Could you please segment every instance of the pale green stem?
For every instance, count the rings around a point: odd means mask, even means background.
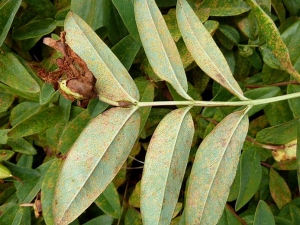
[[[115,106],[120,106],[119,103],[108,99],[102,96],[99,96],[99,100],[110,105]]]
[[[208,101],[168,101],[148,102],[138,102],[135,104],[139,107],[154,106],[168,106],[179,105],[200,106],[210,107],[227,106],[244,106],[248,105],[252,106],[270,103],[289,99],[300,97],[300,92],[296,93],[295,93],[269,98],[252,100],[238,101],[232,102],[228,102]]]

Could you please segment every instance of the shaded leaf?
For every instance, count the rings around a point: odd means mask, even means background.
[[[240,165],[240,184],[239,193],[235,206],[236,211],[237,211],[247,203],[253,196],[257,191],[259,187],[262,175],[262,173],[260,163],[260,158],[255,148],[247,148],[249,149],[243,151],[241,158]]]
[[[186,203],[185,214],[185,219],[187,224],[216,224],[220,218],[224,209],[225,204],[229,194],[230,188],[235,176],[241,149],[248,130],[248,119],[245,115],[246,111],[238,111],[229,115],[217,125],[213,131],[203,140],[197,151],[189,180]]]
[[[188,88],[187,81],[183,66],[180,57],[179,53],[173,40],[171,35],[168,30],[167,26],[154,0],[135,0],[135,15],[138,29],[140,34],[140,38],[142,42],[145,52],[150,63],[153,69],[157,76],[171,84],[176,91],[183,97],[186,99],[191,99],[191,97],[186,94]],[[147,24],[144,23],[147,21]]]
[[[127,70],[129,70],[140,48],[141,47],[139,43],[135,41],[131,35],[129,35],[125,37],[119,42],[111,49],[112,51],[118,58]]]
[[[52,18],[53,18],[56,12],[56,9],[51,0],[26,0],[26,4],[28,4],[33,11],[41,15],[45,18],[51,17]]]
[[[19,182],[15,182],[17,191],[16,193],[20,203],[28,203],[32,201],[36,196],[40,190],[41,188],[42,182],[44,177],[52,163],[52,161],[48,161],[37,168],[36,171],[40,173],[40,176],[35,178],[30,178],[32,179],[22,182],[24,183]]]
[[[45,83],[44,84],[40,93],[40,97],[39,101],[40,105],[43,105],[49,102],[54,96],[56,93],[58,96],[58,92],[54,90],[53,86],[51,84]]]
[[[64,129],[60,137],[57,147],[58,150],[63,154],[67,153],[68,151],[72,146],[82,131],[86,126],[91,119],[88,110],[85,110],[78,115],[78,116],[68,123],[68,124]]]
[[[104,25],[104,10],[106,10],[106,5],[105,1],[93,0],[89,0],[91,1],[82,1],[84,2],[78,1],[71,1],[70,9],[79,16],[94,30],[95,30]]]
[[[22,207],[16,204],[14,205],[13,205],[3,212],[3,213],[0,217],[0,223],[3,224],[19,224],[30,225],[31,223],[30,207]]]
[[[24,139],[20,137],[18,138],[8,138],[7,143],[13,150],[13,151],[18,152],[29,155],[33,155],[37,154],[37,153],[36,149],[32,146],[33,145]]]
[[[179,27],[186,45],[196,62],[201,68],[204,72],[223,86],[227,89],[233,94],[239,97],[240,99],[244,100],[248,99],[243,96],[243,93],[238,84],[235,80],[225,59],[223,55],[209,33],[205,28],[192,9],[186,1],[187,0],[179,0],[177,4],[177,18]]]
[[[98,95],[114,101],[125,101],[136,102],[139,98],[139,94],[136,86],[125,68],[122,64],[106,45],[83,20],[71,11],[67,16],[65,21],[66,39],[68,44],[85,62],[96,78],[97,80],[96,87]]]
[[[190,107],[175,110],[170,113],[160,122],[153,135],[149,144],[147,151],[142,178],[141,183],[141,211],[144,224],[170,224],[172,217],[178,198],[181,185],[187,164],[194,131],[194,128],[192,118],[189,112]]]
[[[255,216],[254,220],[253,225],[275,225],[275,221],[272,213],[270,209],[266,203],[264,201],[260,200],[257,207],[255,214]]]
[[[114,221],[115,220],[111,217],[107,215],[102,215],[97,217],[96,217],[83,224],[84,225],[100,225],[98,224],[112,225]]]
[[[47,108],[36,113],[17,124],[8,132],[8,136],[11,137],[20,137],[29,136],[29,135],[38,133],[45,130],[46,129],[53,126],[61,120],[62,116],[60,112],[61,108],[57,107],[53,107]]]
[[[56,27],[56,25],[55,20],[48,18],[47,19],[39,20],[34,20],[27,24],[13,31],[13,38],[16,40],[23,40],[27,39],[40,38],[45,35],[51,33]]]
[[[154,92],[155,92],[153,83],[147,80],[143,77],[138,77],[140,78],[135,79],[136,84],[138,88],[141,97],[140,101],[143,102],[150,102],[154,100]],[[152,107],[143,107],[139,108],[139,112],[141,117],[140,134],[141,133],[147,121]]]
[[[266,47],[270,49],[274,55],[277,60],[281,63],[283,69],[287,71],[289,73],[296,79],[300,82],[300,75],[294,68],[291,62],[288,49],[287,48],[280,36],[280,34],[275,24],[271,18],[266,14],[254,0],[245,0],[245,2],[249,5],[256,16],[257,21],[260,28],[260,38],[262,38],[265,42],[266,40]]]
[[[299,98],[296,98],[292,99],[288,99],[288,102],[291,110],[294,116],[295,117],[299,117],[300,115],[300,102]],[[289,84],[287,88],[287,94],[295,93],[300,92],[300,85],[293,84]]]
[[[300,188],[300,120],[298,119],[296,123],[297,125],[297,143],[296,154],[297,168],[297,172],[298,184],[299,190]]]
[[[40,177],[40,175],[41,175],[39,171],[33,169],[27,168],[23,166],[16,165],[12,163],[5,161],[3,161],[3,165],[4,165],[11,171],[12,175],[13,175],[21,179],[23,182],[26,181]]]
[[[120,218],[121,214],[121,206],[119,198],[119,195],[113,183],[111,182],[106,188],[94,202],[104,213],[114,218]]]
[[[269,183],[271,195],[273,199],[278,207],[280,209],[286,204],[292,200],[291,197],[291,193],[287,184],[283,178],[273,169],[271,167],[270,172],[270,185]]]
[[[20,6],[22,1],[20,0],[7,0],[5,1],[1,1],[0,8],[0,16],[1,14],[0,21],[0,46],[2,45],[4,41],[12,23],[15,15],[17,11]]]
[[[135,40],[136,42],[140,43],[140,40],[138,31],[134,15],[134,1],[132,0],[111,0],[118,11],[126,27],[131,35]]]
[[[136,108],[112,108],[93,119],[86,127],[70,150],[61,171],[55,193],[55,203],[53,212],[56,224],[68,224],[81,214],[105,189],[120,169],[130,152],[136,140],[139,129],[140,118]]]

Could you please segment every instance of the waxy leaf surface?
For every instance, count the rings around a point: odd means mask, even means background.
[[[185,73],[180,57],[178,50],[174,42],[166,24],[161,13],[158,8],[154,0],[136,0],[134,6],[135,12],[135,16],[140,36],[141,41],[148,59],[153,69],[157,76],[171,84],[174,89],[185,99],[191,99],[191,97],[186,94],[188,88],[187,81]]]
[[[175,110],[170,113],[160,122],[153,135],[148,147],[145,162],[143,174],[141,182],[141,211],[144,224],[170,224],[172,217],[178,198],[183,178],[187,164],[194,132],[194,127],[192,118],[190,112],[189,114],[190,107]]]
[[[249,124],[247,115],[245,117],[245,111],[238,111],[229,115],[219,123],[203,141],[199,147],[196,154],[195,159],[189,179],[185,212],[185,219],[187,224],[217,224],[217,223],[221,216],[229,194],[230,188],[235,176],[241,149],[246,136]]]
[[[136,102],[139,98],[139,94],[137,88],[127,70],[109,48],[88,25],[87,23],[74,13],[70,12],[67,16],[65,22],[66,37],[67,43],[74,51],[77,54],[84,60],[88,67],[97,79],[96,87],[98,95],[114,101],[125,101]]]
[[[89,207],[96,198],[102,193],[118,172],[128,156],[137,138],[140,122],[140,116],[135,108],[112,108],[93,119],[86,127],[70,150],[63,166],[58,182],[55,193],[55,204],[53,209],[53,213],[56,224],[68,224],[81,214],[85,209]]]
[[[224,57],[222,53],[216,44],[211,36],[187,2],[186,0],[179,0],[177,3],[177,19],[179,28],[182,34],[183,39],[188,49],[192,55],[199,67],[209,76],[242,100],[246,100],[247,98],[243,96],[243,93],[237,82],[236,82]]]

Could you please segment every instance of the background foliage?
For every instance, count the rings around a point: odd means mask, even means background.
[[[299,92],[300,51],[299,0],[223,0],[155,0],[101,0],[80,1],[70,0],[0,0],[0,180],[0,224],[124,224],[284,224],[300,224],[299,171],[298,143],[299,98],[256,105],[249,109],[244,106],[208,107],[203,103],[193,107],[181,107],[179,102],[188,100],[230,103],[240,100],[271,98]],[[57,40],[64,29],[67,33],[67,43],[86,63],[97,79],[96,85],[99,95],[115,102],[121,101],[140,102],[142,107],[113,107],[98,99],[92,99],[86,108],[81,108],[63,97],[49,84],[43,82],[37,75],[39,69],[57,71],[56,59],[62,57],[61,53],[43,44],[43,38],[47,36]],[[150,107],[152,102],[177,101],[173,104]]]

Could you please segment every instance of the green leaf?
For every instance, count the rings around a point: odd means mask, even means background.
[[[0,150],[0,162],[5,160],[9,160],[14,154],[14,152],[10,150]],[[1,201],[0,203],[1,205]]]
[[[20,103],[12,109],[10,117],[11,126],[14,126],[24,120],[28,118],[42,109],[41,108],[39,104],[40,103],[34,102],[25,101],[25,102]]]
[[[60,171],[63,162],[64,161],[60,159],[57,159],[53,160],[43,180],[41,187],[41,201],[43,208],[43,218],[47,224],[51,225],[55,223],[54,222],[52,211],[54,195],[55,187],[58,179],[58,175]]]
[[[12,175],[13,175],[21,179],[23,182],[32,180],[33,179],[40,177],[41,174],[40,173],[38,170],[30,169],[23,166],[21,166],[5,161],[3,161],[3,165],[4,165],[11,171]]]
[[[228,209],[231,207],[226,206],[223,212],[222,216],[219,221],[217,225],[240,225],[242,224],[239,217],[235,215],[232,209]]]
[[[296,123],[297,125],[297,142],[296,155],[297,167],[297,171],[298,185],[299,189],[300,187],[300,120],[298,119]]]
[[[136,86],[125,68],[122,64],[106,45],[81,18],[71,12],[67,16],[65,21],[66,39],[69,45],[86,63],[96,78],[97,80],[96,86],[98,95],[114,101],[125,101],[136,102],[139,98],[139,94]]]
[[[40,105],[43,105],[48,103],[57,93],[58,96],[58,92],[54,90],[53,85],[46,83],[45,82],[40,93],[40,97],[39,101]]]
[[[299,98],[295,98],[293,99],[288,99],[288,101],[289,105],[294,117],[299,117],[300,115],[300,100]],[[300,85],[294,84],[289,84],[287,88],[287,94],[295,93],[300,92]]]
[[[51,0],[26,0],[26,4],[28,4],[30,9],[31,9],[36,13],[37,13],[43,17],[46,18],[50,17],[52,18],[54,17],[56,13],[56,9]]]
[[[137,27],[136,22],[134,15],[134,1],[132,0],[111,0],[118,11],[126,27],[131,35],[135,40],[136,42],[140,43],[140,39]]]
[[[292,200],[291,197],[291,193],[287,184],[283,178],[273,169],[271,167],[270,172],[270,185],[269,183],[271,195],[273,199],[278,207],[280,209],[286,204]]]
[[[3,163],[0,163],[0,164],[0,179],[2,179],[7,178],[12,176],[12,174],[8,168],[1,164]]]
[[[149,144],[147,151],[142,178],[141,183],[141,211],[144,224],[170,224],[172,217],[178,198],[183,178],[187,164],[189,155],[189,151],[191,146],[194,132],[194,127],[192,118],[189,112],[190,106],[172,111],[160,122],[153,135]]]
[[[260,163],[260,158],[255,148],[247,148],[249,149],[243,151],[241,158],[240,165],[240,183],[239,194],[236,203],[235,207],[236,211],[237,211],[243,207],[253,196],[257,191],[259,187],[262,176],[262,173]]]
[[[4,0],[6,1],[1,1],[0,6],[0,16],[1,14],[0,21],[0,46],[2,45],[7,35],[12,23],[17,11],[18,10],[20,6],[22,1],[20,0]]]
[[[7,143],[13,150],[13,151],[18,152],[29,155],[33,155],[37,154],[37,153],[36,149],[32,146],[33,145],[24,139],[20,137],[16,138],[8,138]]]
[[[283,0],[285,6],[291,14],[292,15],[298,15],[299,10],[300,2],[299,0]]]
[[[35,198],[39,191],[40,191],[43,179],[48,170],[52,163],[53,162],[49,161],[40,166],[36,169],[40,174],[40,176],[35,178],[31,178],[30,180],[24,181],[24,183],[19,182],[15,182],[19,184],[16,185],[17,192],[16,193],[20,203],[26,203],[30,202]]]
[[[143,225],[141,215],[138,211],[131,207],[130,206],[126,212],[125,217],[125,225]]]
[[[121,206],[119,198],[119,195],[113,183],[111,182],[106,188],[94,202],[104,213],[114,218],[120,218],[121,214]]]
[[[155,92],[153,83],[147,80],[143,77],[138,77],[140,78],[135,79],[135,81],[139,91],[141,97],[140,101],[143,102],[150,102],[154,100],[154,96]],[[143,107],[139,108],[139,112],[141,117],[140,134],[141,133],[147,121],[152,107]]]
[[[191,53],[196,62],[206,74],[219,83],[231,92],[242,100],[248,99],[243,96],[243,93],[238,84],[235,80],[225,59],[222,53],[207,30],[205,28],[192,9],[186,1],[187,0],[179,0],[177,4],[177,15],[178,25],[182,34],[184,42]]]
[[[29,135],[38,133],[45,130],[46,129],[53,126],[61,120],[62,116],[61,112],[60,114],[61,108],[57,107],[53,107],[47,108],[38,112],[34,114],[30,117],[22,121],[16,125],[8,132],[8,136],[13,138],[20,137],[29,136]]]
[[[191,97],[186,94],[188,88],[187,81],[185,73],[180,57],[179,53],[174,42],[161,13],[160,12],[154,0],[135,0],[135,15],[138,29],[140,34],[140,38],[142,42],[145,52],[150,63],[152,68],[157,76],[171,84],[176,91],[185,99],[191,99]]]
[[[288,49],[283,41],[280,36],[280,34],[275,24],[271,18],[266,14],[254,0],[245,0],[245,1],[252,9],[256,17],[258,24],[260,28],[260,38],[262,38],[265,42],[266,40],[266,47],[270,49],[274,55],[277,60],[281,63],[283,69],[284,69],[296,79],[300,82],[300,75],[294,68],[291,62]]]
[[[22,207],[16,204],[8,208],[3,213],[0,217],[0,224],[19,224],[30,225],[31,223],[30,207]]]
[[[135,41],[131,35],[129,35],[125,37],[119,42],[111,49],[112,51],[118,58],[127,70],[129,70],[140,48],[141,47],[139,43]]]
[[[129,205],[135,208],[140,208],[140,193],[141,185],[141,181],[139,181],[135,186],[130,196],[128,201]]]
[[[186,224],[216,224],[220,218],[224,209],[225,204],[229,194],[230,188],[235,176],[238,164],[240,152],[247,133],[249,121],[245,111],[238,111],[229,115],[217,125],[214,129],[202,142],[197,151],[191,173],[189,179],[187,194],[185,213]]]
[[[4,53],[6,54],[0,54],[0,81],[7,85],[12,87],[13,88],[23,92],[36,93],[40,91],[40,88],[36,81],[34,80],[25,68],[14,54],[9,52]],[[21,80],[22,82],[19,81]]]
[[[281,24],[285,21],[286,11],[285,13],[285,8],[283,4],[282,0],[272,0],[271,2],[274,9],[278,17]]]
[[[113,225],[114,219],[111,217],[106,215],[102,215],[97,217],[96,217],[83,224],[84,225],[97,225],[102,224],[109,225]]]
[[[35,38],[40,38],[45,35],[51,33],[56,27],[56,25],[55,20],[48,18],[47,19],[35,20],[34,20],[23,26],[19,28],[14,30],[12,35],[15,40],[23,40]]]
[[[128,156],[136,140],[139,130],[140,118],[136,108],[112,108],[99,115],[90,122],[86,127],[70,150],[61,171],[55,193],[55,204],[53,210],[54,217],[57,224],[68,224],[81,214],[105,189],[118,172]]]
[[[104,10],[106,10],[106,2],[104,1],[95,0],[85,1],[81,2],[81,1],[72,0],[71,3],[70,9],[76,14],[82,18],[93,30],[95,30],[103,26],[104,24]]]
[[[72,146],[82,131],[86,126],[91,119],[91,118],[88,111],[86,110],[85,110],[82,112],[75,118],[71,121],[69,123],[65,128],[62,133],[59,140],[57,147],[59,151],[63,154],[67,153],[68,151]]]
[[[264,108],[264,112],[271,126],[273,126],[281,124],[289,121],[293,119],[293,114],[289,107],[288,101],[286,99],[285,101],[281,101],[268,104],[268,105],[269,106]]]
[[[258,34],[258,27],[257,23],[255,19],[255,16],[251,10],[249,13],[246,13],[238,16],[234,18],[235,23],[236,25],[242,33],[250,39],[253,40],[255,40]]]
[[[244,2],[240,0],[228,0],[224,1],[212,0],[204,0],[201,4],[201,8],[210,8],[210,16],[232,16],[241,14],[245,12],[249,11],[250,8]]]
[[[253,225],[275,225],[275,221],[272,213],[270,209],[266,203],[264,201],[260,200],[257,207],[255,214],[255,216],[254,220]]]
[[[258,142],[274,144],[285,144],[290,142],[291,141],[296,139],[297,137],[298,118],[288,122],[278,125],[263,129],[257,133],[256,139]]]
[[[9,107],[10,107],[14,100],[15,99],[13,95],[12,97],[12,95],[0,92],[0,100],[1,98],[0,105],[0,113],[3,112],[7,111]]]

